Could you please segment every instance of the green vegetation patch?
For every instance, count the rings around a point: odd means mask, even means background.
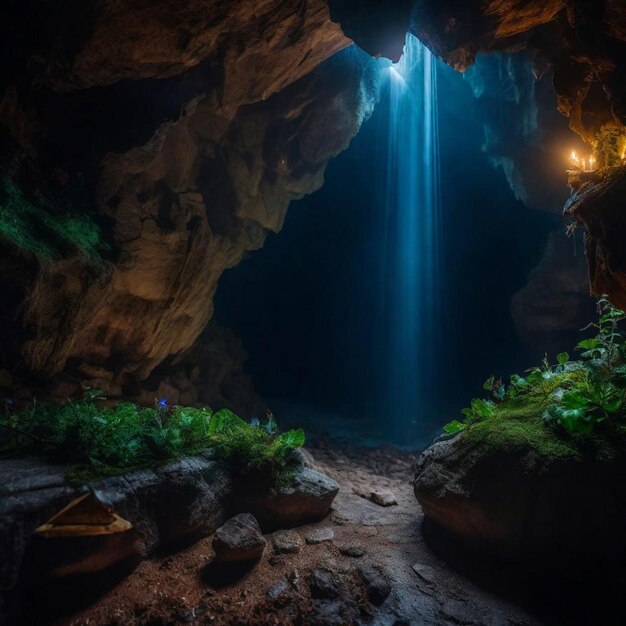
[[[42,263],[48,263],[76,251],[82,253],[90,262],[100,263],[102,253],[109,248],[99,228],[88,215],[72,211],[65,201],[54,202],[42,196],[27,197],[12,180],[6,178],[0,182],[0,237],[22,250],[33,255]]]
[[[0,449],[4,454],[43,453],[65,465],[68,477],[77,481],[124,473],[136,469],[157,465],[184,456],[211,450],[218,456],[232,462],[232,467],[241,473],[259,472],[270,478],[276,478],[288,471],[294,462],[293,450],[305,444],[303,430],[292,430],[279,435],[274,419],[270,416],[264,425],[258,419],[248,423],[226,409],[214,413],[208,408],[171,406],[164,400],[157,401],[154,407],[144,407],[128,402],[106,407],[101,392],[90,390],[83,399],[60,405],[34,403],[26,410],[15,414],[8,409],[0,422],[3,438],[0,442]]]
[[[598,301],[599,320],[583,330],[594,329],[595,336],[581,341],[575,348],[581,354],[577,360],[570,360],[570,355],[564,352],[557,355],[556,363],[552,364],[545,358],[540,366],[529,369],[524,377],[513,374],[508,385],[493,375],[483,385],[490,397],[473,399],[470,407],[463,410],[463,420],[454,420],[444,427],[444,432],[451,434],[465,431],[466,440],[484,444],[486,450],[532,449],[540,456],[550,459],[572,457],[610,458],[623,451],[626,438],[626,342],[619,326],[626,316],[623,312],[613,307],[605,297]]]

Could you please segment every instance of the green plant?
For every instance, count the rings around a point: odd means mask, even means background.
[[[24,411],[17,413],[11,411],[11,405],[5,403],[5,416],[0,419],[0,425],[5,436],[0,442],[0,450],[8,454],[32,452],[47,454],[65,465],[70,476],[81,480],[104,475],[119,474],[136,468],[154,465],[185,455],[212,448],[218,456],[231,460],[233,467],[244,473],[251,470],[259,470],[278,475],[288,466],[294,449],[304,444],[304,433],[300,430],[278,434],[273,419],[264,427],[249,424],[226,409],[214,414],[209,408],[170,406],[166,400],[159,400],[154,407],[143,407],[126,401],[112,406],[103,406],[103,393],[98,390],[87,390],[84,397],[77,401],[69,400],[63,405],[43,404],[35,401]]]
[[[54,201],[42,195],[26,196],[11,179],[5,178],[0,181],[0,237],[16,247],[33,255],[42,263],[49,263],[74,251],[80,251],[91,263],[101,263],[101,254],[109,248],[102,236],[100,229],[87,214],[73,210],[64,198]]]
[[[291,451],[304,445],[305,439],[304,431],[300,429],[277,434],[276,423],[271,412],[265,425],[261,425],[258,420],[251,424],[243,420],[227,409],[223,409],[214,415],[209,427],[210,443],[217,455],[229,460],[234,471],[238,474],[250,474],[275,476],[288,469],[294,459]]]
[[[489,399],[473,399],[470,408],[463,409],[464,421],[454,420],[444,427],[444,432],[454,434],[482,422],[501,422],[505,416],[511,428],[510,416],[524,414],[526,420],[530,416],[524,413],[525,408],[531,406],[535,415],[540,415],[543,427],[564,433],[571,437],[586,439],[603,430],[607,433],[623,432],[626,420],[626,343],[619,327],[626,315],[612,305],[605,296],[597,300],[598,320],[584,328],[594,330],[594,336],[580,341],[575,348],[581,356],[573,362],[567,352],[558,353],[554,365],[545,357],[540,365],[527,371],[526,376],[512,375],[508,386],[494,376],[490,377],[482,387],[491,394]],[[538,423],[532,418],[532,437],[541,439],[541,434],[536,431]],[[525,426],[518,421],[513,425],[519,434]]]

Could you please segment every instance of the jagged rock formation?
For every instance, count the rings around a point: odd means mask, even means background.
[[[575,345],[580,338],[580,329],[595,317],[595,301],[589,297],[589,285],[583,245],[578,237],[568,238],[564,232],[552,232],[549,238],[545,253],[538,265],[530,274],[526,285],[512,297],[511,311],[517,332],[527,345],[538,353],[546,352],[550,355],[554,355],[566,346]]]
[[[176,366],[183,362],[212,316],[212,300],[221,273],[262,245],[267,232],[280,230],[289,202],[320,187],[327,160],[345,148],[371,107],[377,90],[367,55],[351,50],[320,63],[351,43],[329,19],[326,3],[319,0],[308,2],[241,2],[228,4],[198,1],[174,7],[169,3],[85,3],[74,15],[39,13],[30,5],[17,12],[6,41],[13,62],[3,65],[5,103],[0,110],[0,130],[12,143],[1,161],[25,187],[52,178],[85,182],[95,218],[109,238],[112,249],[103,267],[95,267],[76,255],[43,266],[31,258],[15,260],[16,249],[6,248],[0,273],[11,288],[0,312],[13,326],[4,339],[3,366],[19,373],[57,381],[52,385],[64,397],[79,382],[105,387],[112,395],[143,396],[141,384],[160,366]]]
[[[626,196],[626,174],[621,168],[606,176],[594,175],[582,175],[573,181],[575,192],[566,205],[566,212],[585,228],[585,246],[592,286],[595,293],[608,293],[619,308],[626,309],[626,251],[624,247],[624,234],[626,230],[626,220],[624,210],[624,204]]]
[[[511,51],[527,48],[533,53],[536,71],[540,76],[548,67],[553,69],[558,110],[569,118],[570,127],[597,151],[600,166],[620,165],[618,152],[626,147],[626,6],[618,0],[591,2],[583,0],[552,0],[548,2],[536,2],[532,0],[491,0],[487,2],[448,0],[419,0],[412,16],[412,31],[447,62],[459,70],[466,70],[475,60],[478,52]],[[617,277],[621,271],[603,263],[609,257],[619,257],[614,242],[600,234],[597,226],[594,234],[587,230],[591,285],[593,294],[608,293],[617,304],[626,301],[623,289],[624,277]],[[606,233],[610,228],[611,216],[606,215],[607,222],[599,229]],[[596,212],[596,226],[606,218]],[[571,215],[578,219],[581,213],[573,210]],[[594,257],[597,253],[604,257],[599,263]],[[587,228],[587,223],[581,218],[580,222]]]
[[[61,466],[48,463],[39,458],[4,459],[0,464],[1,483],[0,488],[0,547],[5,558],[0,562],[0,617],[12,617],[20,597],[35,581],[44,586],[54,577],[78,574],[87,575],[91,549],[94,563],[108,567],[117,559],[106,551],[124,550],[124,558],[145,558],[160,547],[173,546],[212,534],[231,514],[250,513],[260,519],[263,531],[321,520],[328,514],[339,487],[333,479],[308,467],[310,456],[298,455],[299,462],[289,477],[272,487],[250,476],[246,481],[234,480],[224,462],[206,452],[200,456],[182,458],[152,469],[144,469],[79,485],[68,482]],[[44,569],[52,564],[44,559],[54,548],[54,542],[47,538],[39,542],[33,531],[74,499],[93,490],[102,502],[133,525],[132,545],[94,541],[70,538],[62,543],[58,556],[64,567],[53,572]],[[95,557],[103,553],[111,559],[104,565]],[[296,515],[293,509],[294,504],[299,507]],[[20,610],[31,608],[24,604]],[[81,563],[72,563],[80,557]]]

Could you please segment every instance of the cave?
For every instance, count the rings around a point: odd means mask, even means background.
[[[231,0],[28,1],[2,3],[0,13],[0,625],[54,625],[287,624],[300,625],[617,624],[623,622],[621,600],[626,584],[626,218],[622,215],[626,186],[626,3],[622,0]]]

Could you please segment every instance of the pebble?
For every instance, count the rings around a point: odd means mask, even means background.
[[[289,530],[282,530],[274,533],[272,537],[272,543],[275,554],[290,554],[299,552],[302,546],[302,540],[300,536],[297,532]]]
[[[368,598],[372,604],[378,606],[382,605],[391,592],[391,587],[386,577],[376,568],[372,564],[367,564],[359,568],[366,587]]]
[[[342,546],[339,549],[342,554],[346,556],[357,558],[364,556],[365,550],[363,546],[357,545],[348,545]]]
[[[371,492],[369,499],[376,504],[383,507],[387,507],[397,505],[397,499],[394,493],[387,489],[382,489],[380,490],[375,490]]]
[[[427,565],[419,563],[413,564],[413,569],[420,579],[429,584],[433,584],[435,581],[436,574],[435,570],[431,567]]]
[[[282,603],[286,600],[291,588],[289,584],[286,580],[281,580],[273,585],[268,591],[267,594],[268,599],[276,603]]]
[[[307,544],[313,545],[318,544],[325,542],[332,541],[334,538],[334,532],[332,528],[328,527],[315,530],[306,535],[305,537]]]

